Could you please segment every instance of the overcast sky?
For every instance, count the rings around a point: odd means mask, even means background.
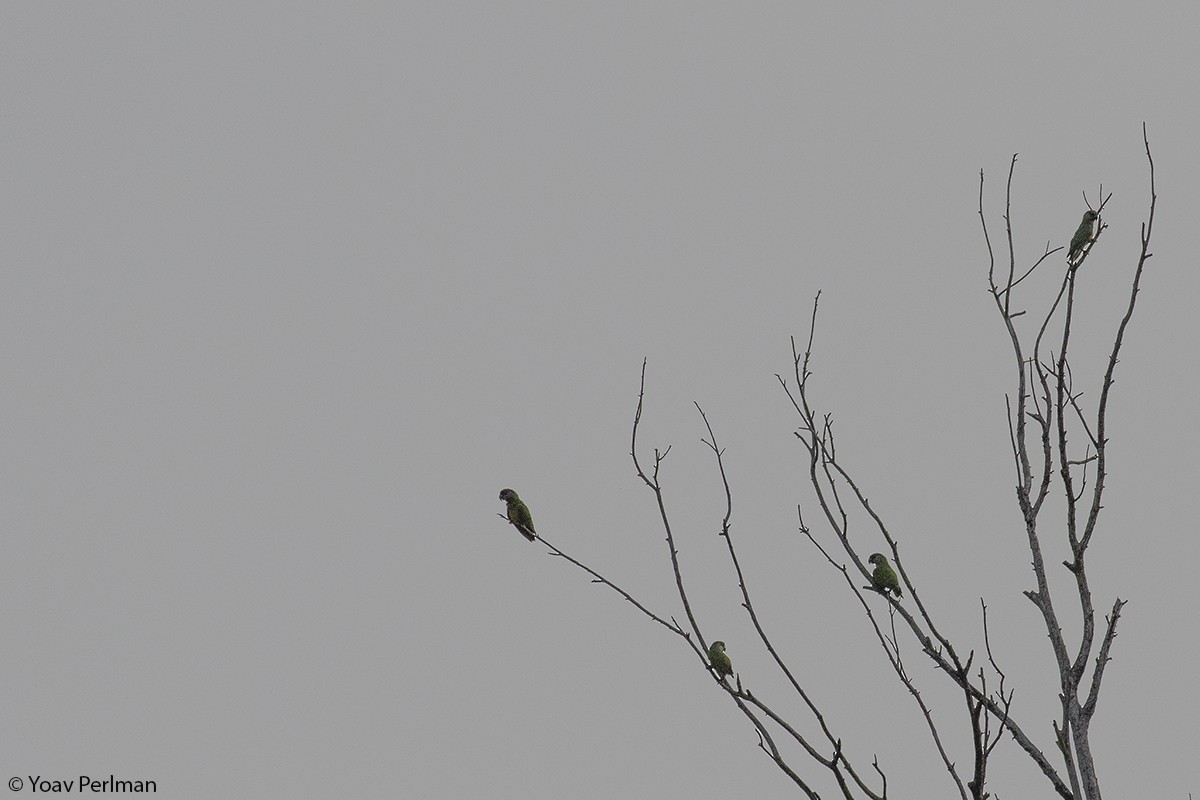
[[[725,500],[693,401],[701,403],[726,451],[740,555],[765,626],[860,763],[877,754],[893,797],[957,797],[915,706],[891,673],[854,598],[797,529],[796,504],[815,512],[791,409],[774,376],[790,368],[789,335],[806,336],[813,294],[822,290],[812,400],[835,416],[841,456],[899,540],[909,574],[963,652],[982,645],[978,599],[987,598],[994,650],[1017,691],[1013,715],[1049,754],[1058,687],[1043,626],[1022,591],[1034,586],[1016,502],[1003,399],[1014,378],[1013,356],[989,296],[977,205],[980,168],[995,242],[1010,156],[1019,152],[1012,217],[1020,264],[1065,243],[1103,183],[1108,225],[1081,274],[1074,367],[1084,406],[1094,407],[1105,357],[1127,298],[1150,191],[1141,125],[1147,122],[1160,192],[1153,249],[1112,392],[1107,505],[1088,562],[1098,608],[1128,599],[1091,735],[1106,796],[1180,798],[1200,791],[1196,528],[1189,508],[1199,480],[1197,261],[1186,239],[1200,215],[1198,10],[1182,2],[1156,14],[1133,3],[789,3],[7,3],[1,28],[0,393],[1,776],[153,778],[162,797],[596,798],[793,797],[796,789],[757,748],[755,733],[682,642],[497,518],[499,489],[512,486],[531,506],[538,530],[666,615],[680,613],[653,496],[635,479],[628,444],[642,358],[648,358],[642,453],[672,445],[662,478],[692,599],[707,637],[723,639],[745,684],[810,729],[750,628],[718,530]],[[961,700],[905,640],[907,662],[960,766],[971,763]],[[1053,796],[1025,756],[1006,739],[998,749],[988,787],[1003,800]],[[1058,255],[1022,297],[1026,333],[1051,301],[1063,263]],[[1069,636],[1079,630],[1064,569],[1051,567]],[[824,791],[830,782],[796,752],[794,763]],[[883,547],[859,520],[862,553]]]

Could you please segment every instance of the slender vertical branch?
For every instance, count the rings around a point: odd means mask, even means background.
[[[637,451],[637,436],[644,405],[645,381],[647,359],[643,359],[638,398],[632,429],[630,454],[635,466],[638,477],[651,489],[655,496],[661,522],[665,531],[669,554],[678,593],[691,629],[702,649],[707,649],[708,644],[704,640],[687,596],[672,530],[666,509],[661,485],[658,478],[660,467],[671,447],[662,452],[655,450],[652,478],[646,474],[638,458]]]

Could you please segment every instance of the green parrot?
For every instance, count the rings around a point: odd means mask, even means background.
[[[879,553],[874,553],[868,558],[868,562],[875,565],[871,578],[874,589],[886,596],[889,591],[894,591],[897,597],[902,596],[902,590],[896,574],[888,562],[885,556]]]
[[[708,653],[712,666],[715,670],[719,679],[724,680],[724,677],[733,674],[731,659],[725,652],[726,644],[721,641],[713,641],[709,648]]]
[[[499,498],[507,503],[507,519],[531,542],[537,539],[531,514],[526,504],[522,501],[514,490],[507,488],[500,490]]]
[[[1084,248],[1092,238],[1092,226],[1098,215],[1096,212],[1089,209],[1083,215],[1082,221],[1071,239],[1068,256],[1068,262],[1073,264]]]

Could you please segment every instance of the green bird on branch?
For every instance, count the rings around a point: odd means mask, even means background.
[[[510,523],[515,527],[531,542],[537,539],[531,513],[527,506],[519,497],[515,491],[509,488],[504,488],[499,494],[499,498],[507,503],[507,517]]]
[[[719,679],[722,680],[733,673],[731,659],[725,652],[726,646],[724,642],[720,641],[713,641],[709,648],[708,653],[712,667],[715,671]]]
[[[1090,209],[1083,214],[1082,220],[1071,240],[1068,255],[1068,264],[1075,265],[1077,258],[1081,255],[1084,248],[1092,239],[1092,225],[1098,217],[1096,212]]]
[[[872,582],[872,589],[886,596],[891,591],[898,597],[902,597],[902,590],[896,574],[883,554],[875,553],[868,558],[868,562],[875,565],[871,578]]]

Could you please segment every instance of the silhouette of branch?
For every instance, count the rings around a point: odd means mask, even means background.
[[[702,649],[707,650],[709,644],[703,639],[686,593],[673,534],[668,517],[662,490],[658,477],[661,465],[671,447],[661,452],[656,448],[654,452],[654,461],[651,476],[647,476],[638,458],[637,451],[637,437],[643,410],[647,359],[643,359],[638,399],[632,429],[630,454],[635,466],[638,476],[649,489],[654,493],[659,511],[661,522],[665,531],[671,563],[678,592],[692,631],[696,636]]]

